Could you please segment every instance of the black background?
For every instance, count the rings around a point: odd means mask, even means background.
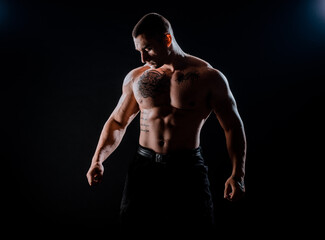
[[[230,203],[223,199],[223,184],[229,173],[229,166],[223,133],[215,117],[211,116],[202,130],[201,141],[209,166],[211,185],[216,205],[216,216],[220,231],[231,235],[235,232],[245,235],[252,234],[258,236],[258,230],[264,230],[263,234],[304,233],[318,229],[316,222],[312,222],[321,212],[323,145],[323,124],[325,29],[325,1],[202,1],[179,4],[172,2],[110,2],[34,1],[0,1],[1,64],[2,144],[1,148],[3,199],[3,215],[8,227],[24,228],[30,233],[37,233],[41,229],[48,229],[54,232],[70,229],[80,233],[100,230],[106,237],[116,230],[119,205],[128,163],[137,146],[138,118],[132,122],[120,146],[105,164],[105,176],[102,184],[94,188],[89,187],[85,176],[95,149],[101,129],[119,99],[123,79],[130,70],[141,65],[139,53],[135,52],[131,34],[132,28],[143,15],[149,12],[158,12],[171,21],[177,41],[184,51],[205,60],[225,74],[236,99],[246,130],[248,144],[246,185],[247,191],[244,199],[236,203]]]

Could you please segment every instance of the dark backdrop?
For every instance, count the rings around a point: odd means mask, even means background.
[[[108,236],[116,227],[119,205],[128,163],[137,146],[138,118],[130,125],[120,146],[105,164],[105,175],[103,183],[95,188],[90,188],[85,177],[103,125],[116,104],[121,93],[122,80],[128,72],[141,64],[139,54],[135,51],[131,34],[134,24],[145,14],[152,11],[160,13],[170,20],[177,40],[184,51],[204,59],[225,74],[235,97],[245,125],[248,143],[246,184],[247,190],[245,198],[236,204],[223,200],[223,184],[229,173],[229,166],[223,133],[214,116],[210,117],[203,129],[201,139],[205,157],[208,163],[218,225],[222,231],[231,235],[235,229],[242,234],[254,233],[256,229],[268,230],[264,234],[277,234],[284,230],[290,234],[308,231],[312,219],[320,213],[321,205],[319,184],[322,178],[321,163],[324,159],[322,152],[323,134],[324,67],[325,39],[325,1],[239,1],[189,2],[185,4],[144,2],[132,3],[111,3],[95,1],[85,3],[68,1],[6,1],[0,0],[1,54],[1,94],[2,114],[1,135],[2,185],[3,213],[8,227],[25,227],[31,234],[45,228],[56,231],[71,229],[82,233],[98,229]]]

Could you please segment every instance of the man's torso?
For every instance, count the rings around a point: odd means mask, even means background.
[[[133,85],[133,92],[140,109],[140,137],[139,141],[141,145],[160,153],[165,153],[182,149],[192,149],[198,147],[200,143],[199,135],[202,127],[211,110],[209,100],[210,80],[207,73],[211,67],[204,61],[191,57],[184,67],[173,72],[163,67],[155,69],[144,66],[139,69],[137,76],[134,80]]]

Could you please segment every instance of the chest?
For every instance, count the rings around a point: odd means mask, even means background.
[[[205,98],[205,93],[204,86],[201,86],[203,80],[198,71],[193,70],[183,72],[177,71],[173,73],[168,73],[156,70],[150,70],[145,72],[133,83],[133,92],[140,107],[147,108],[158,107],[162,105],[170,105],[177,108],[184,109],[190,109],[195,108],[201,105]]]

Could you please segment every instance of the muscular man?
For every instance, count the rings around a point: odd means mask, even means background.
[[[224,197],[231,201],[239,199],[245,190],[244,184],[246,149],[246,141],[243,123],[238,112],[235,100],[232,94],[225,76],[205,61],[183,52],[174,37],[172,28],[168,20],[156,13],[151,13],[146,15],[137,23],[132,32],[135,48],[141,55],[141,60],[144,65],[129,72],[125,78],[123,84],[122,95],[116,107],[105,124],[101,133],[100,138],[87,175],[90,186],[101,183],[104,171],[103,163],[117,147],[121,141],[128,125],[140,112],[140,126],[139,147],[133,160],[130,164],[121,205],[121,221],[127,226],[145,227],[151,225],[163,227],[194,226],[208,226],[213,224],[213,207],[207,174],[207,167],[201,154],[200,139],[200,130],[211,113],[215,114],[225,134],[227,148],[232,165],[232,171],[225,184]]]

